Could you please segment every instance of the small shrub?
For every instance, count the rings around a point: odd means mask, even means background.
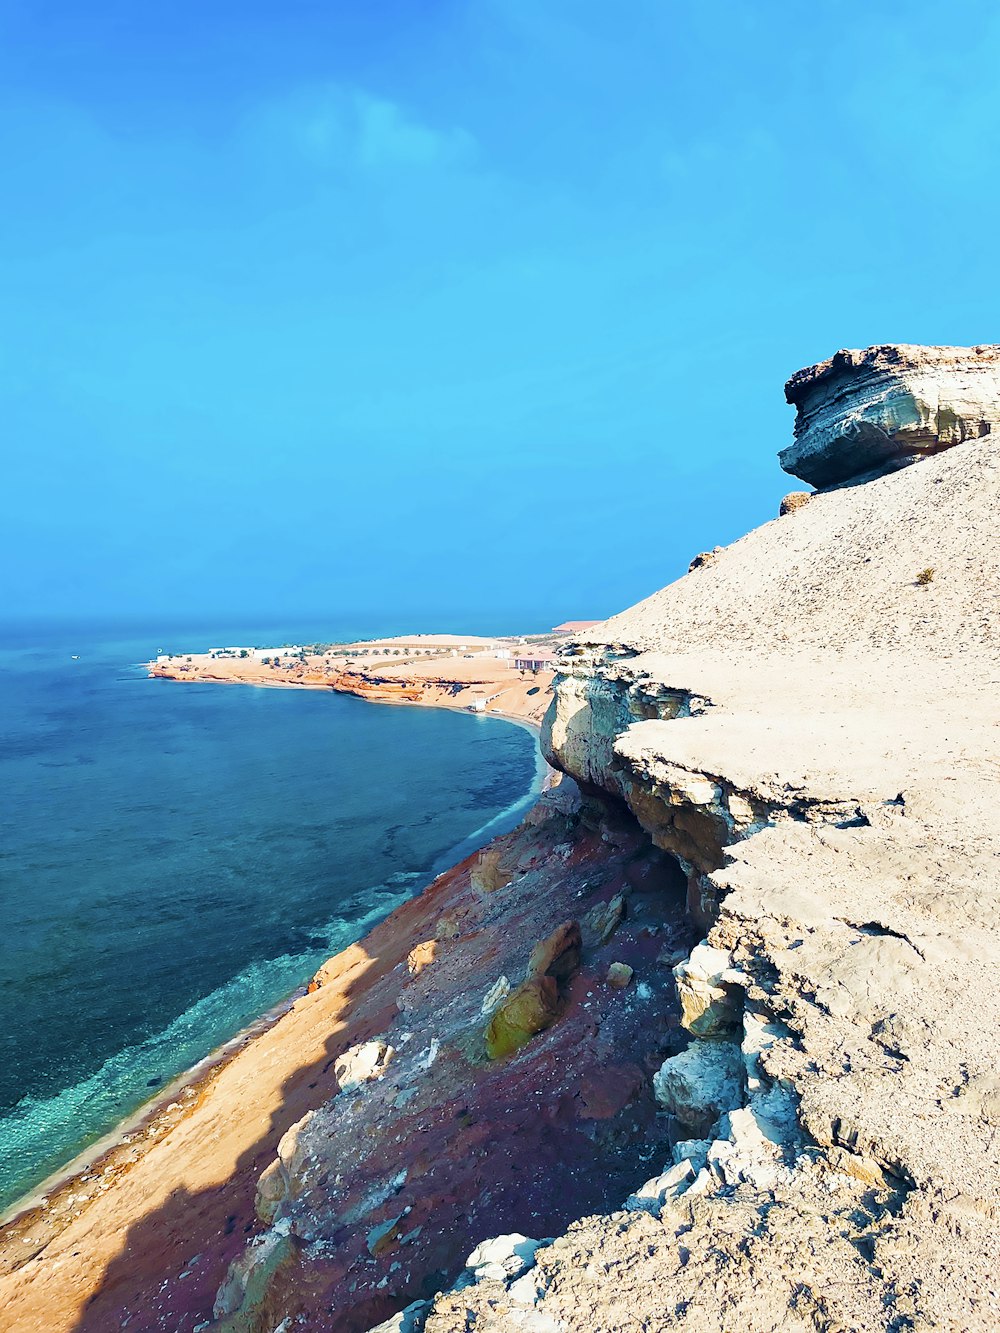
[[[928,567],[920,571],[916,578],[917,585],[921,586],[925,586],[931,583],[935,576],[935,571],[933,567]]]

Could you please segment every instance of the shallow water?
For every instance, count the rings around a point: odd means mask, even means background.
[[[460,855],[518,821],[538,774],[537,745],[531,732],[500,720],[440,710],[380,706],[328,692],[150,681],[139,663],[164,646],[150,637],[89,639],[52,630],[33,644],[0,643],[0,1208],[8,1204],[110,1129],[175,1075],[198,1061],[301,985],[327,956],[344,947]],[[167,649],[208,646],[204,636],[174,637]]]

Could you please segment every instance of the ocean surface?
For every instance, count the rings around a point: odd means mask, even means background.
[[[520,819],[540,779],[536,737],[526,729],[500,720],[440,710],[383,706],[321,691],[150,681],[141,664],[159,651],[202,650],[214,644],[308,642],[314,638],[260,628],[84,631],[59,626],[0,632],[0,1210],[118,1124],[178,1073],[188,1069],[301,986],[324,959],[347,945],[451,863]],[[367,632],[356,625],[321,629],[327,642]]]

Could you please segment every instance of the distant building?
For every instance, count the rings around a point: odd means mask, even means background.
[[[265,657],[273,659],[299,655],[302,650],[301,646],[287,646],[279,648],[253,648],[250,655],[256,660],[260,660]]]
[[[534,647],[527,647],[520,650],[514,660],[515,669],[525,671],[554,670],[556,655],[549,649]]]
[[[552,628],[552,633],[557,634],[572,634],[582,632],[592,628],[602,622],[598,620],[579,620],[565,622]]]

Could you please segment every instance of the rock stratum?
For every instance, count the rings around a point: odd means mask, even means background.
[[[861,350],[841,350],[828,360],[795,373],[785,385],[786,400],[797,408],[794,444],[780,453],[781,467],[818,488],[837,485],[911,462],[916,458],[987,434],[1000,427],[1000,346],[928,347],[909,345],[880,345]]]
[[[97,1225],[85,1212],[58,1247],[32,1218],[14,1239],[27,1250],[0,1290],[14,1329],[217,1329],[232,1333],[379,1328],[380,1333],[584,1333],[679,1329],[692,1333],[985,1333],[1000,1326],[1000,943],[1000,692],[1000,570],[994,517],[1000,495],[1000,438],[977,430],[868,481],[817,493],[732,545],[706,554],[684,578],[565,646],[541,740],[548,761],[566,775],[523,825],[444,877],[344,958],[331,961],[285,1023],[304,1022],[338,997],[321,1071],[248,1156],[239,1191],[139,1219],[72,1324],[44,1303],[80,1281],[74,1264]],[[842,427],[870,389],[868,352],[841,367]],[[145,1268],[141,1286],[132,1272],[172,1226],[195,1257]],[[831,412],[825,453],[856,481],[865,466]],[[950,349],[874,349],[872,363],[937,363],[943,390]],[[229,1080],[236,1089],[254,1081],[253,1042]],[[242,1107],[236,1091],[211,1113],[231,1123]],[[262,1040],[280,1048],[281,1022]],[[230,1211],[222,1241],[211,1230]]]

